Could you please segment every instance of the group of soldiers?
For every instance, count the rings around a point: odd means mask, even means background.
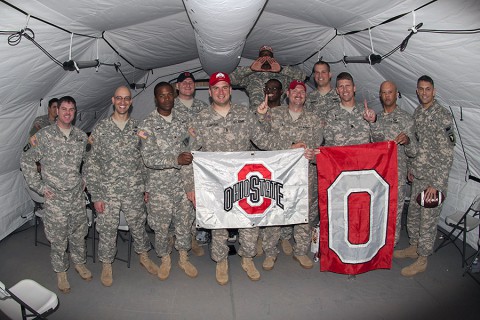
[[[397,86],[391,81],[382,82],[379,93],[384,110],[377,114],[365,104],[355,102],[355,84],[352,76],[345,71],[337,75],[334,88],[331,84],[332,75],[328,63],[319,60],[313,67],[316,88],[307,95],[304,72],[294,67],[284,67],[278,72],[271,72],[267,62],[262,65],[263,71],[240,66],[230,74],[215,72],[209,80],[210,105],[195,98],[195,80],[193,74],[182,71],[176,82],[177,98],[173,86],[166,82],[157,83],[154,89],[155,110],[142,121],[131,118],[132,94],[127,86],[117,88],[112,98],[113,112],[111,116],[98,122],[89,137],[72,124],[75,117],[76,101],[68,95],[57,100],[57,114],[48,120],[49,125],[33,133],[21,161],[21,167],[29,187],[45,196],[44,229],[51,246],[51,263],[57,275],[57,286],[64,293],[71,291],[66,272],[69,267],[68,247],[75,269],[84,280],[92,280],[92,275],[86,266],[86,236],[88,231],[83,190],[88,187],[97,214],[96,227],[99,233],[98,256],[102,264],[101,283],[107,287],[113,284],[112,264],[116,253],[116,238],[120,212],[123,211],[134,240],[134,249],[146,270],[163,281],[169,277],[173,246],[179,253],[178,266],[190,277],[195,278],[199,273],[188,257],[190,251],[202,256],[204,252],[196,241],[195,192],[192,164],[192,151],[228,152],[254,150],[283,150],[291,148],[303,148],[305,157],[309,160],[309,222],[297,225],[239,229],[239,251],[242,267],[251,281],[260,280],[260,274],[255,266],[253,258],[265,252],[262,269],[273,270],[279,251],[277,243],[305,269],[314,267],[309,252],[312,229],[318,222],[318,208],[315,154],[320,146],[339,146],[393,140],[398,144],[398,208],[395,246],[398,242],[407,176],[413,184],[413,194],[426,190],[426,201],[433,199],[438,189],[446,195],[448,175],[453,159],[454,136],[452,118],[448,111],[436,102],[433,79],[425,75],[417,80],[417,93],[420,103],[412,116],[397,106]],[[407,225],[410,239],[409,248],[394,251],[394,258],[415,258],[415,262],[400,271],[405,276],[412,276],[426,269],[428,256],[432,253],[440,207],[426,209],[411,200]],[[216,263],[216,280],[221,285],[228,283],[228,229],[213,229],[211,233],[211,257]],[[250,99],[250,108],[231,102],[232,85],[243,87]],[[145,228],[146,221],[155,234],[154,249],[161,262],[159,266],[147,255],[151,245]],[[258,53],[263,62],[273,57],[273,48],[264,45]],[[282,105],[284,91],[288,100]]]

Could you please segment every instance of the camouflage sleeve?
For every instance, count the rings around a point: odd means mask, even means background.
[[[45,184],[42,180],[41,175],[37,170],[36,162],[42,161],[43,153],[43,148],[41,138],[37,135],[33,135],[30,139],[31,148],[22,154],[21,161],[20,165],[26,181],[28,186],[42,196],[44,192],[44,188]]]
[[[238,66],[233,72],[229,74],[230,80],[231,80],[231,84],[234,85],[242,87],[246,87],[247,83],[245,78],[253,74],[255,72],[250,69],[250,67]]]
[[[282,74],[286,77],[287,77],[287,82],[289,83],[294,80],[296,79],[297,80],[304,81],[306,77],[306,73],[301,69],[299,67],[289,66],[284,66],[280,72]],[[284,87],[285,92],[286,91],[287,87]]]
[[[152,132],[154,131],[147,128],[143,128],[139,130],[138,135],[141,139],[141,145],[140,149],[144,164],[147,168],[156,169],[160,169],[175,168],[179,169],[181,167],[178,163],[178,154],[174,154],[170,153],[166,150],[161,150],[158,145],[156,135]]]
[[[376,142],[385,141],[385,135],[382,124],[381,125],[380,121],[377,121],[373,123],[370,123],[371,138],[372,142]],[[377,118],[378,120],[378,116],[377,114]]]
[[[101,135],[98,134],[98,126],[92,132],[88,140],[89,145],[90,144],[91,148],[86,157],[85,165],[84,174],[85,179],[88,190],[92,197],[92,201],[95,202],[105,200],[105,195],[103,191],[103,187],[101,176],[102,178],[101,156],[100,154],[102,146]]]
[[[410,141],[409,144],[405,145],[405,154],[406,154],[408,158],[413,158],[416,156],[417,152],[417,142],[414,135],[413,122],[413,118],[409,118],[408,121],[405,134],[408,136]]]
[[[334,143],[334,136],[333,131],[331,125],[331,116],[330,118],[327,114],[326,122],[323,133],[324,139],[324,145],[327,146],[332,146]]]

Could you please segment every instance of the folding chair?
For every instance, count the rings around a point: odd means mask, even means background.
[[[46,317],[58,309],[58,298],[56,294],[34,281],[29,279],[25,279],[20,281],[9,289],[5,288],[4,284],[0,281],[0,310],[8,317],[13,320],[40,319],[47,319]]]
[[[38,240],[38,227],[43,217],[44,211],[43,205],[44,205],[45,200],[43,196],[38,194],[38,193],[27,186],[26,187],[27,191],[29,195],[34,203],[34,214],[35,236],[34,243],[36,247],[39,243],[44,245],[49,246],[49,243],[46,243]]]
[[[480,264],[479,257],[480,259],[480,234],[479,237],[477,245],[477,251],[472,258],[472,259],[465,269],[465,270],[463,274],[464,277],[466,273],[467,274],[476,282],[480,285],[480,280],[471,273],[475,273],[473,272],[479,273],[478,267],[479,269],[480,267],[478,264]],[[477,263],[476,268],[478,270],[473,270],[474,268],[474,264]]]
[[[122,261],[127,263],[127,267],[130,268],[131,256],[133,238],[130,231],[124,215],[123,211],[120,210],[120,218],[117,235],[117,241],[119,237],[123,242],[128,242],[128,251],[127,258],[121,258],[116,255],[115,258],[117,260]],[[94,231],[96,227],[96,222],[94,222]],[[95,242],[95,238],[94,236],[94,240]]]
[[[120,258],[116,256],[115,259],[118,260],[122,261],[127,263],[127,267],[130,268],[131,258],[132,245],[133,239],[124,215],[123,211],[120,210],[120,222],[118,227],[117,240],[119,236],[123,242],[128,241],[128,252],[127,259]],[[122,233],[126,233],[127,237],[123,237]]]
[[[460,252],[462,256],[462,269],[467,262],[468,258],[466,256],[466,247],[467,243],[466,239],[467,233],[477,228],[480,224],[480,196],[477,196],[469,207],[465,212],[457,211],[453,214],[449,215],[445,218],[445,223],[453,229],[445,236],[443,240],[440,244],[435,250],[436,253],[440,248],[445,246],[450,243],[453,243]],[[462,248],[459,247],[455,242],[460,236],[462,234]],[[455,234],[456,231],[458,231],[456,235]],[[441,232],[445,234],[442,230]]]

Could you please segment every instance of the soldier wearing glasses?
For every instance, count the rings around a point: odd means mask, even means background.
[[[102,285],[111,286],[113,282],[112,271],[112,265],[116,252],[116,239],[121,209],[123,212],[133,238],[134,249],[140,258],[140,264],[145,267],[150,274],[157,274],[158,266],[150,260],[147,253],[150,249],[150,243],[145,229],[146,215],[144,208],[144,193],[145,189],[144,176],[144,168],[139,147],[139,139],[137,135],[138,121],[129,117],[129,113],[132,103],[131,92],[129,88],[122,86],[116,90],[112,100],[114,111],[111,117],[98,122],[89,139],[91,150],[88,154],[85,168],[87,183],[97,215],[97,229],[100,236],[98,248],[99,259],[103,264],[101,278]]]

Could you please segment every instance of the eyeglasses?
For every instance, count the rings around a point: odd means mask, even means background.
[[[123,101],[127,102],[127,103],[131,101],[132,98],[129,96],[123,97],[119,96],[115,96],[114,99],[119,102],[123,100]]]

